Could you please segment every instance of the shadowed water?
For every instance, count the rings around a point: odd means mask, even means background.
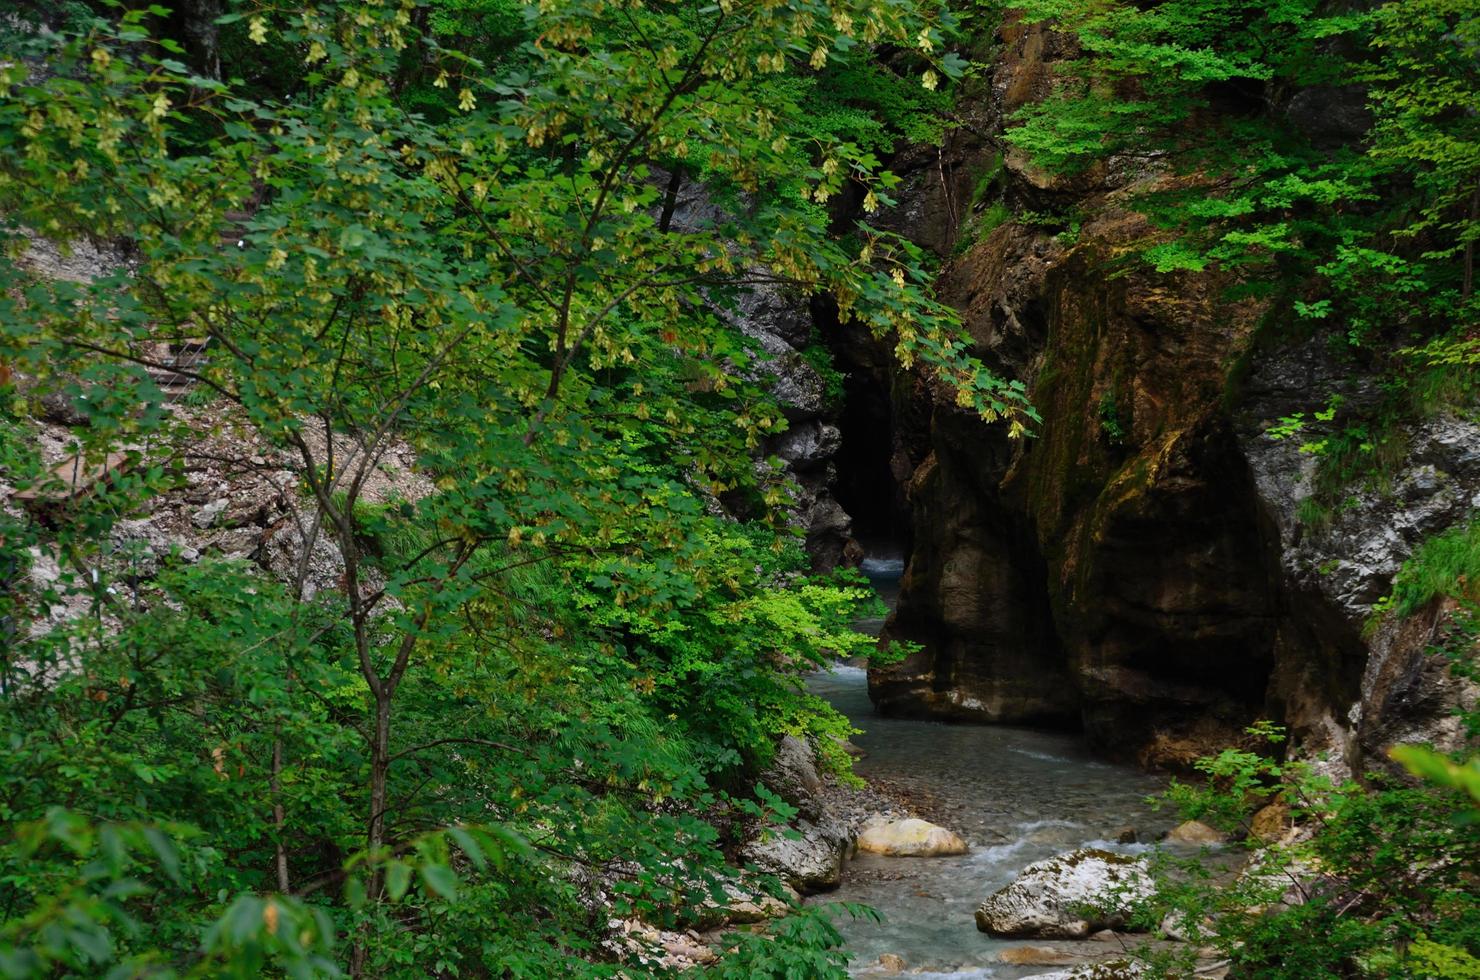
[[[888,858],[861,854],[848,864],[842,888],[814,901],[848,901],[870,905],[886,917],[883,923],[839,918],[858,976],[869,976],[881,953],[902,955],[911,976],[965,978],[1015,978],[1047,971],[1046,967],[1011,967],[995,961],[1001,949],[1022,943],[992,939],[975,929],[975,906],[1032,862],[1086,843],[1122,850],[1144,849],[1110,844],[1123,828],[1135,827],[1143,841],[1172,825],[1171,817],[1153,812],[1143,801],[1163,786],[1158,778],[1092,758],[1075,735],[996,726],[956,725],[877,717],[867,696],[866,673],[858,667],[840,666],[812,677],[809,686],[845,713],[862,732],[853,741],[868,754],[856,764],[857,773],[903,795],[968,841],[972,852],[960,857]],[[897,580],[897,569],[880,570]]]
[[[898,600],[900,589],[900,581],[905,565],[904,559],[898,555],[882,556],[870,555],[861,562],[859,569],[868,579],[888,610],[894,609]],[[883,628],[885,616],[862,618],[853,624],[858,631],[877,636]]]

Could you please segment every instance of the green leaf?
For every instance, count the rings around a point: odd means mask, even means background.
[[[481,870],[486,867],[487,862],[482,848],[471,834],[462,827],[448,827],[447,833],[458,845],[477,868]]]
[[[143,837],[159,860],[161,868],[170,880],[176,884],[182,884],[178,854],[172,840],[156,827],[147,826],[142,829]]]
[[[398,860],[392,860],[386,864],[385,870],[387,893],[393,902],[400,901],[410,886],[412,868],[408,863]]]
[[[451,868],[443,864],[428,864],[421,867],[421,873],[424,883],[429,889],[449,902],[455,901],[457,896],[458,880]]]

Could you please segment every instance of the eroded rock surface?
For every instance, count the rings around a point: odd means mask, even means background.
[[[1082,965],[1069,970],[1032,975],[1023,980],[1139,980],[1150,975],[1146,968],[1131,960],[1118,960],[1111,962]]]
[[[1102,929],[1123,927],[1132,904],[1152,897],[1155,891],[1145,861],[1097,849],[1080,849],[1028,865],[1014,881],[988,898],[976,911],[977,929],[998,936],[1078,939]]]
[[[1043,419],[1033,438],[1013,442],[917,375],[882,368],[854,339],[839,346],[890,400],[891,471],[906,493],[914,534],[898,606],[883,635],[920,644],[904,662],[870,672],[870,692],[882,712],[993,722],[1080,726],[1098,751],[1148,765],[1181,768],[1238,740],[1250,721],[1273,717],[1292,729],[1293,754],[1339,779],[1362,767],[1387,766],[1383,749],[1399,740],[1457,745],[1454,712],[1478,693],[1430,652],[1452,611],[1436,607],[1407,622],[1366,627],[1374,605],[1417,543],[1480,510],[1480,420],[1471,408],[1401,421],[1381,480],[1353,485],[1339,506],[1314,514],[1315,457],[1299,447],[1347,423],[1315,418],[1334,398],[1347,414],[1374,407],[1383,396],[1378,375],[1335,354],[1323,337],[1279,328],[1292,316],[1259,300],[1233,298],[1214,273],[1163,275],[1121,257],[1160,233],[1133,211],[1132,193],[1188,185],[1146,161],[1120,160],[1073,178],[1050,177],[986,139],[1014,109],[1052,93],[1073,40],[1008,18],[988,84],[968,100],[973,127],[939,147],[902,156],[901,208],[887,220],[942,258],[941,296],[960,311],[976,355],[1000,374],[1022,380]],[[1331,121],[1331,137],[1350,139],[1362,124],[1349,90],[1304,93],[1287,111],[1303,127]],[[1073,231],[979,220],[991,208],[1079,214]],[[1298,438],[1272,438],[1270,427],[1299,414],[1309,422]]]
[[[771,455],[780,459],[795,488],[794,499],[787,510],[790,523],[804,531],[806,549],[816,570],[823,571],[856,561],[862,553],[853,536],[853,521],[832,492],[839,476],[834,461],[841,446],[841,433],[836,424],[838,408],[823,374],[808,354],[815,342],[814,316],[808,298],[778,283],[759,282],[739,290],[731,307],[720,311],[751,341],[754,356],[742,372],[767,388],[780,407],[787,427],[758,446],[756,466],[762,469]],[[670,217],[672,227],[692,230],[721,224],[726,216],[696,181],[681,184]],[[665,184],[668,174],[658,175]]]
[[[852,844],[851,835],[835,822],[829,821],[819,824],[803,820],[794,827],[778,826],[767,827],[760,837],[746,845],[741,856],[764,872],[775,874],[791,887],[804,895],[835,888],[841,882],[842,868]]]

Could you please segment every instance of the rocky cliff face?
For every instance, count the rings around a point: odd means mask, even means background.
[[[915,152],[896,226],[945,259],[941,293],[962,312],[980,357],[1027,383],[1044,421],[1034,437],[1015,443],[915,384],[889,379],[896,418],[913,419],[901,469],[913,517],[913,550],[888,636],[920,642],[920,653],[869,678],[880,710],[986,721],[1078,723],[1104,752],[1175,766],[1234,740],[1255,717],[1276,716],[1292,725],[1303,748],[1354,764],[1379,743],[1434,731],[1457,698],[1473,697],[1423,653],[1443,617],[1438,611],[1363,639],[1362,624],[1415,542],[1480,507],[1480,426],[1457,417],[1438,418],[1414,428],[1390,491],[1359,491],[1330,524],[1302,524],[1299,502],[1310,490],[1312,459],[1264,433],[1272,423],[1336,391],[1358,401],[1375,391],[1374,381],[1334,363],[1318,340],[1281,340],[1281,311],[1252,301],[1229,302],[1224,283],[1209,276],[1163,276],[1124,258],[1127,245],[1154,234],[1124,202],[1129,191],[1166,178],[1113,165],[1071,181],[1049,179],[991,142],[1007,112],[1047,91],[1058,59],[1074,54],[1070,42],[1037,28],[1004,27],[989,90],[978,94],[974,119],[945,148]],[[1078,214],[1061,228],[985,225],[992,206]]]
[[[775,284],[761,284],[747,288],[736,298],[733,309],[722,310],[754,344],[755,359],[747,370],[770,390],[787,420],[787,429],[764,441],[756,454],[761,467],[773,456],[778,458],[796,488],[788,512],[789,523],[805,533],[804,545],[815,570],[824,571],[856,562],[862,554],[853,537],[853,520],[832,493],[839,475],[835,461],[843,442],[837,420],[839,407],[829,395],[827,380],[804,353],[814,344],[814,310],[806,297]],[[674,229],[695,229],[722,221],[724,215],[699,182],[687,181],[678,186],[669,218]]]

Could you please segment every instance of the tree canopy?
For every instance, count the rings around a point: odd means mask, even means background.
[[[915,2],[507,3],[493,2],[257,4],[187,5],[193,36],[165,8],[72,7],[65,22],[8,34],[0,72],[0,212],[8,261],[0,273],[0,362],[6,366],[5,479],[50,510],[4,516],[4,862],[0,968],[8,974],[320,974],[617,975],[631,950],[603,948],[610,913],[681,925],[724,892],[739,827],[785,805],[751,783],[780,732],[814,735],[828,753],[847,723],[800,687],[799,670],[867,642],[844,627],[862,593],[845,583],[807,579],[799,544],[775,524],[790,494],[777,468],[753,457],[762,437],[786,427],[733,312],[747,289],[822,293],[987,419],[1030,420],[1022,390],[970,358],[953,315],[932,299],[917,249],[862,222],[835,234],[828,199],[857,193],[866,215],[887,203],[895,179],[878,165],[888,126],[843,123],[814,135],[805,114],[823,68],[868,70],[871,46],[893,43],[914,54],[884,86],[931,89],[961,66],[943,47],[955,21],[941,5]],[[142,552],[127,523],[194,485],[205,465],[282,487],[290,553],[275,578],[246,561]],[[766,941],[738,936],[723,975],[837,975],[841,956],[827,918],[800,909]],[[47,397],[77,414],[74,470],[104,474],[83,493],[42,464],[26,416]],[[81,277],[37,275],[37,248],[72,252],[88,242],[120,243],[116,259]],[[703,188],[703,214],[674,214],[683,185]],[[734,520],[719,499],[745,501]]]

